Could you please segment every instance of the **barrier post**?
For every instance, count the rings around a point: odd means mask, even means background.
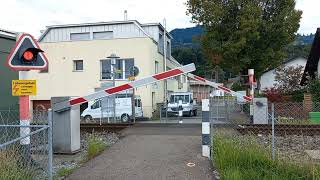
[[[203,99],[202,102],[202,156],[207,157],[210,159],[211,155],[210,156],[211,148],[211,137],[210,124],[210,120],[209,113],[210,115],[209,106],[209,99]]]

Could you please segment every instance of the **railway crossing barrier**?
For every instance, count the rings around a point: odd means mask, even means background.
[[[181,67],[160,73],[121,85],[109,88],[90,94],[86,96],[73,98],[74,97],[56,97],[52,98],[53,118],[53,146],[54,152],[63,153],[74,153],[80,149],[80,113],[79,109],[80,104],[97,99],[104,97],[109,96],[131,89],[143,86],[180,75],[189,73],[195,70],[195,66],[193,63]]]

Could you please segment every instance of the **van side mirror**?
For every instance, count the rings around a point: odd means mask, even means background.
[[[192,98],[190,102],[191,103],[193,103],[194,102]]]

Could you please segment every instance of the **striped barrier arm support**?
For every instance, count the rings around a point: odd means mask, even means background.
[[[201,77],[194,75],[190,73],[188,73],[188,77],[197,81],[199,81],[205,84],[213,87],[224,91],[226,93],[231,94],[231,95],[249,102],[253,100],[252,99],[250,96],[244,96],[241,94],[231,90],[232,89],[229,89],[216,83],[209,81]]]
[[[210,146],[211,148],[211,142],[210,119],[209,114],[210,116],[209,105],[209,99],[203,99],[202,102],[202,156],[210,158],[211,151]]]
[[[89,95],[72,99],[68,102],[71,106],[80,104],[97,99],[121,92],[126,90],[135,88],[150,84],[159,81],[173,77],[191,72],[195,70],[195,66],[194,63],[193,63],[178,68],[167,71],[153,75],[149,77],[142,78],[138,80],[125,84],[118,86],[117,86],[93,93]]]

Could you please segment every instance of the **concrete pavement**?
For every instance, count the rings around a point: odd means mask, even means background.
[[[87,180],[103,179],[120,180],[168,180],[182,179],[201,180],[214,179],[212,166],[210,160],[206,159],[201,156],[201,124],[170,124],[158,125],[139,124],[125,130],[122,134],[122,139],[100,155],[86,163],[80,168],[76,170],[67,178],[78,180],[84,179]],[[194,163],[195,167],[189,167],[187,163]]]

